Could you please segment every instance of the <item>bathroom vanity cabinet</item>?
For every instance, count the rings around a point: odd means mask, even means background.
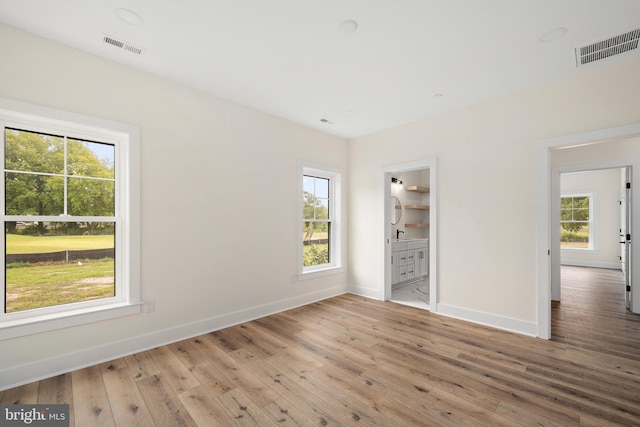
[[[392,278],[392,285],[416,279],[428,274],[428,239],[412,239],[408,240],[399,240],[392,243],[392,258],[391,262]]]

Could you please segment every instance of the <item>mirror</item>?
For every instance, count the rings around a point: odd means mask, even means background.
[[[390,200],[391,202],[391,221],[393,225],[397,225],[400,220],[402,213],[402,206],[400,201],[397,197],[393,196],[392,196]]]

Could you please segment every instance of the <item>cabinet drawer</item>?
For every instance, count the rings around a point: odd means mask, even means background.
[[[408,261],[408,251],[399,251],[401,252],[397,252],[398,260],[398,265],[401,266],[407,265]]]
[[[408,248],[407,242],[394,242],[396,243],[392,243],[392,250],[393,252],[397,252],[405,250],[409,249]]]
[[[416,249],[422,249],[427,247],[428,239],[422,239],[424,240],[419,240],[408,242],[407,250]]]
[[[413,250],[408,250],[407,253],[407,264],[413,264],[415,261],[415,251]]]

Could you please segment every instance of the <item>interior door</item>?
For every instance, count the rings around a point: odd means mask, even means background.
[[[625,296],[625,305],[627,309],[631,309],[631,219],[631,167],[623,168],[624,178],[624,187],[621,192],[620,211],[620,235],[621,253],[620,257],[621,263],[621,268],[624,276]]]

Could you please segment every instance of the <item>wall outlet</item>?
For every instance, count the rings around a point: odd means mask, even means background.
[[[144,309],[145,313],[149,313],[154,312],[155,308],[155,300],[149,300],[144,302]]]

